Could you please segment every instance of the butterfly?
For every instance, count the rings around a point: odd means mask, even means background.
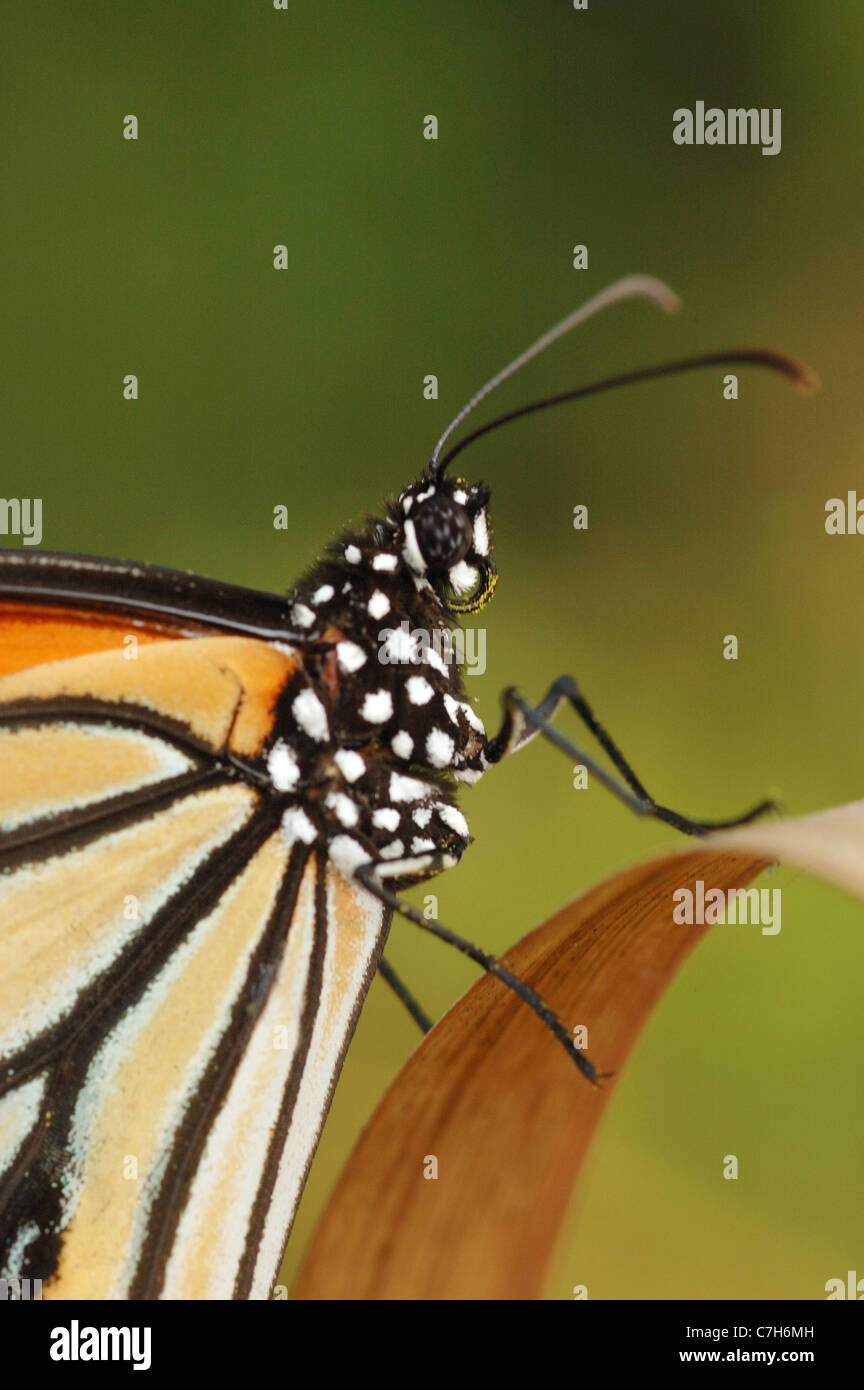
[[[368,525],[342,534],[285,598],[145,564],[21,550],[0,551],[0,1278],[41,1280],[43,1297],[95,1299],[261,1299],[269,1295],[349,1040],[371,979],[379,969],[423,1028],[426,1014],[382,956],[394,911],[454,945],[523,996],[592,1083],[599,1074],[543,1000],[489,955],[402,899],[401,891],[456,864],[472,839],[457,793],[539,734],[561,748],[629,806],[694,835],[713,828],[654,802],[571,678],[559,679],[536,705],[506,690],[500,729],[487,735],[448,653],[452,625],[490,600],[495,584],[487,485],[448,475],[447,468],[466,443],[513,418],[628,381],[720,362],[767,364],[801,383],[804,369],[783,355],[759,350],[706,355],[581,387],[503,415],[445,451],[450,435],[491,391],[563,334],[614,302],[638,295],[672,308],[671,290],[647,277],[629,277],[592,299],[493,377],[446,428],[424,470]],[[612,761],[612,773],[563,735],[552,721],[561,704],[568,704]],[[741,824],[769,808],[765,802],[728,822]]]

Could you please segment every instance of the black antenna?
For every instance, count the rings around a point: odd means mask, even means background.
[[[449,424],[435,445],[430,461],[430,473],[439,478],[453,458],[472,441],[500,426],[522,416],[585,396],[643,380],[711,365],[761,365],[778,371],[792,379],[798,388],[807,391],[817,388],[818,380],[804,365],[781,353],[766,349],[732,349],[726,352],[716,352],[634,371],[587,385],[532,403],[499,417],[472,433],[442,457],[443,446],[469,413],[497,387],[574,328],[614,304],[635,297],[646,298],[669,313],[677,311],[681,302],[669,287],[653,277],[634,275],[618,281],[594,297],[551,329],[488,381],[466,404]]]
[[[470,444],[482,436],[523,416],[621,386],[710,366],[754,365],[769,368],[787,377],[804,394],[809,394],[818,389],[819,379],[813,371],[795,359],[772,349],[732,349],[718,351],[635,370],[589,384],[533,402],[507,413],[476,429],[451,449],[438,463],[437,472],[439,477],[458,454]]]

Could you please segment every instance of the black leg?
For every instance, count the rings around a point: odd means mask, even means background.
[[[512,689],[506,690],[501,698],[506,710],[502,729],[486,750],[487,761],[491,763],[522,746],[538,733],[586,769],[636,814],[654,818],[669,824],[683,833],[698,836],[716,830],[745,825],[769,811],[778,809],[774,801],[764,800],[743,814],[733,818],[713,821],[695,820],[657,803],[649,794],[613,740],[600,723],[570,677],[562,677],[551,686],[547,694],[538,706],[532,707]],[[604,750],[624,780],[623,784],[551,724],[550,719],[564,700],[571,705]]]
[[[378,971],[424,1034],[429,1032],[433,1025],[431,1020],[397,974],[383,956],[379,962]]]
[[[653,800],[617,745],[601,724],[571,677],[563,676],[554,682],[536,710],[537,715],[546,721],[551,721],[560,704],[566,700],[582,720],[628,785],[639,797],[647,801]]]
[[[560,1020],[533,989],[498,963],[496,959],[462,938],[434,919],[426,918],[409,903],[384,886],[377,876],[375,864],[364,864],[355,869],[356,879],[382,903],[438,938],[455,947],[508,986],[534,1011],[559,1041],[585,1077],[596,1085],[600,1079],[593,1065],[577,1046]],[[387,872],[393,875],[394,861],[387,861]]]

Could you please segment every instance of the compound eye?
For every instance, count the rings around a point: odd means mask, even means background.
[[[448,569],[464,559],[471,547],[473,538],[473,528],[466,509],[447,495],[433,498],[422,504],[412,518],[419,547],[428,567],[433,570]]]

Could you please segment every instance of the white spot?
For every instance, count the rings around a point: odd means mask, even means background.
[[[475,552],[484,557],[489,555],[489,538],[487,518],[485,511],[481,510],[474,519],[473,542]]]
[[[419,639],[409,631],[407,621],[403,621],[398,628],[384,630],[388,633],[379,652],[379,659],[384,664],[409,664],[416,661],[419,648]]]
[[[447,665],[439,653],[431,646],[424,651],[424,659],[425,663],[431,666],[441,674],[447,675]]]
[[[410,568],[420,575],[425,573],[427,567],[417,540],[413,521],[407,520],[403,527],[404,542],[403,556]]]
[[[360,710],[361,717],[369,723],[376,724],[383,724],[393,715],[393,703],[391,694],[386,690],[380,689],[367,695]]]
[[[281,739],[275,743],[268,756],[267,763],[268,771],[272,784],[277,791],[289,792],[294,790],[300,778],[300,768],[294,751]]]
[[[392,572],[396,571],[398,564],[398,557],[392,554],[380,553],[374,556],[372,563],[373,569],[377,571]]]
[[[414,749],[414,741],[410,734],[405,731],[399,731],[391,740],[391,747],[394,753],[399,757],[405,759],[409,759]]]
[[[391,772],[389,786],[389,796],[392,801],[399,802],[422,800],[428,795],[429,786],[418,779]]]
[[[424,828],[428,825],[432,815],[432,808],[428,807],[420,807],[414,810],[412,814],[412,819],[420,828]]]
[[[331,792],[325,799],[325,805],[332,810],[341,824],[348,828],[356,826],[359,820],[359,810],[353,801],[345,794],[341,792]]]
[[[458,489],[453,492],[453,500],[464,506],[468,500],[467,494],[462,489]]]
[[[307,628],[313,626],[315,619],[315,614],[307,605],[297,602],[292,609],[292,620],[298,627]]]
[[[437,728],[433,728],[426,739],[426,752],[432,767],[441,768],[449,765],[452,761],[455,749],[454,741],[450,735]]]
[[[366,770],[365,760],[359,753],[353,750],[338,750],[334,756],[334,762],[348,783],[353,783],[363,776]]]
[[[432,863],[432,856],[425,855],[398,861],[391,865],[379,864],[375,871],[377,878],[382,879],[389,877],[408,877],[414,875],[422,875],[428,870]],[[446,855],[440,860],[441,868],[446,869],[454,867],[458,861],[454,856]]]
[[[482,720],[470,704],[466,702],[458,702],[458,708],[464,715],[470,725],[485,738],[485,728]]]
[[[462,559],[448,571],[449,582],[457,594],[465,594],[473,590],[477,583],[479,576],[477,569],[469,565]]]
[[[407,515],[410,511],[413,505],[414,499],[412,495],[403,496],[401,499],[404,513]]]
[[[333,586],[326,584],[318,589],[312,596],[311,601],[316,604],[326,603],[333,598],[335,592]]]
[[[370,862],[370,856],[354,838],[348,835],[337,835],[331,842],[329,848],[329,857],[335,868],[347,878],[353,877],[355,869],[362,864]]]
[[[297,695],[292,704],[292,712],[299,727],[311,738],[316,741],[323,741],[330,735],[326,711],[313,690],[306,688]]]
[[[422,854],[428,851],[434,851],[435,847],[434,841],[428,838],[416,837],[411,841],[411,849],[413,854]]]
[[[337,643],[336,649],[338,665],[344,673],[354,673],[364,665],[367,659],[366,654],[360,646],[348,640]]]
[[[474,785],[481,779],[483,772],[479,770],[465,768],[463,769],[455,769],[453,775],[459,781],[469,785]]]
[[[382,858],[389,859],[398,859],[404,856],[405,849],[402,840],[396,839],[380,849],[379,853]]]
[[[347,562],[351,564],[358,564],[362,557],[360,549],[352,543],[345,547],[344,555]]]
[[[406,689],[409,700],[414,706],[423,706],[431,700],[435,692],[433,688],[422,676],[411,676],[406,683]]]
[[[398,828],[401,818],[400,813],[394,808],[380,808],[373,813],[372,820],[373,826],[393,832]]]
[[[436,489],[434,485],[431,485],[426,491],[416,494],[416,501],[418,505],[431,496],[435,495]]]
[[[375,590],[372,595],[367,605],[367,611],[372,618],[378,620],[384,617],[390,610],[391,605],[388,597],[381,590]]]
[[[448,693],[444,693],[443,698],[444,705],[447,713],[452,722],[458,723],[458,715],[460,708],[460,703],[452,696]]]
[[[467,821],[459,809],[447,803],[436,803],[435,807],[441,820],[462,837],[469,838],[469,829]]]
[[[290,849],[298,840],[309,845],[317,839],[317,830],[302,808],[297,807],[288,809],[283,815],[281,825],[282,838]]]

